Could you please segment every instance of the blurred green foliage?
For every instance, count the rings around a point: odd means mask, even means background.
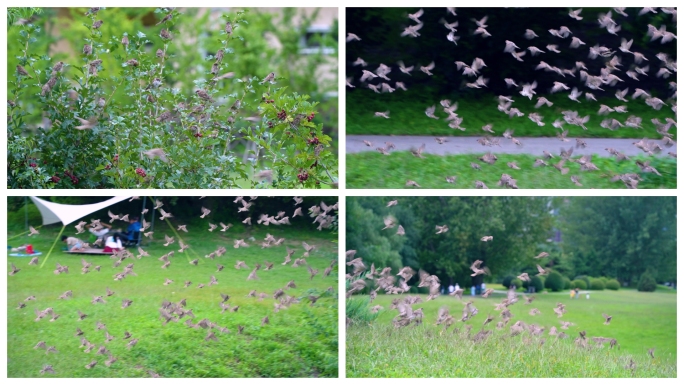
[[[302,42],[318,13],[307,15],[295,8],[284,8],[276,14],[240,10],[223,15],[198,8],[184,10],[140,8],[108,8],[87,16],[84,8],[47,9],[26,23],[8,26],[9,57],[8,62],[8,188],[170,188],[309,187],[336,186],[337,161],[333,143],[337,135],[336,58],[336,22],[329,33],[308,40],[333,49],[332,53],[301,54]],[[143,156],[148,150],[162,148],[165,157]],[[77,130],[85,121],[79,119],[95,121],[91,129]],[[26,68],[30,77],[17,75],[17,64]],[[63,70],[50,73],[58,60],[65,63]],[[207,99],[194,95],[197,88],[207,91]],[[275,71],[275,83],[260,81]],[[40,90],[53,78],[55,84],[45,93]],[[84,44],[92,45],[92,54],[82,54]],[[232,34],[225,33],[224,24],[232,22]],[[171,38],[161,38],[161,29],[169,30]],[[104,21],[98,29],[92,25],[98,20]],[[221,48],[225,58],[216,57]],[[125,35],[130,44],[121,44]],[[270,35],[281,44],[272,44]],[[171,19],[160,22],[168,14]]]

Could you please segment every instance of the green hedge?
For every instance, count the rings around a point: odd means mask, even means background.
[[[603,282],[604,281],[599,278],[596,278],[591,280],[591,284],[590,286],[591,290],[604,290],[605,288],[605,286]]]
[[[652,275],[647,272],[644,272],[641,276],[637,287],[638,291],[650,292],[654,292],[656,290],[657,284],[655,279]]]
[[[536,292],[542,292],[544,288],[544,281],[539,277],[541,276],[531,276],[531,281],[527,281],[523,283],[523,287],[528,289],[530,285],[535,287]]]
[[[564,288],[566,290],[568,290],[572,288],[572,281],[567,277],[563,276]]]
[[[587,288],[587,284],[584,280],[580,279],[575,279],[577,280],[572,281],[572,288],[578,288],[581,290],[586,290]]]
[[[619,290],[620,286],[620,282],[615,279],[610,279],[612,280],[608,280],[605,285],[605,288],[609,290]]]
[[[575,280],[581,280],[585,282],[585,289],[589,287],[590,287],[590,281],[591,277],[585,275],[581,275],[576,277],[575,276]]]
[[[523,286],[523,281],[517,278],[515,278],[510,282],[511,286],[514,285],[518,289],[525,286]],[[510,288],[510,286],[507,287]]]
[[[507,288],[508,288],[511,286],[511,282],[517,277],[509,275],[503,279],[502,285]]]
[[[544,283],[544,286],[554,292],[557,292],[563,290],[565,285],[564,281],[564,277],[559,273],[555,272],[550,272]]]

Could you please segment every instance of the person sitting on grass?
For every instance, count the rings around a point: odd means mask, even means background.
[[[117,233],[115,233],[106,238],[105,245],[103,252],[108,253],[112,253],[120,251],[124,248],[123,247],[121,239],[121,234]]]
[[[127,231],[122,234],[122,236],[126,242],[132,242],[136,239],[136,234],[140,232],[141,228],[141,225],[138,217],[133,217],[130,219],[130,223],[127,228]]]
[[[73,237],[68,237],[65,235],[61,237],[62,242],[66,242],[68,251],[81,251],[85,250],[84,244],[83,243],[80,239]]]

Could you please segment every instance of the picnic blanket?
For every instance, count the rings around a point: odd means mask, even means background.
[[[33,257],[42,255],[42,252],[36,251],[32,254],[20,253],[10,253],[9,256],[18,257]]]
[[[70,251],[66,250],[64,251],[65,253],[74,254],[80,254],[101,255],[111,255],[114,253],[112,252],[104,252],[103,249],[84,249],[86,250],[76,251]]]
[[[14,248],[8,245],[7,247],[10,252],[9,256],[20,257],[32,257],[42,255],[42,253],[33,249],[33,247],[31,244],[27,244]]]

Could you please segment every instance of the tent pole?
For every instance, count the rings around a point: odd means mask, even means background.
[[[26,234],[30,232],[28,231],[24,231],[26,232],[23,232],[11,237],[8,237],[7,240],[13,239]],[[42,225],[35,227],[35,229],[38,229],[42,227]]]
[[[55,240],[52,246],[48,252],[40,267],[42,268],[46,262],[48,258],[55,246],[57,242],[60,238],[63,232],[66,227],[66,225],[63,225],[63,226]]]
[[[142,214],[146,206],[146,196],[143,196],[143,205],[141,211],[141,219],[144,219],[144,214]],[[138,246],[140,246],[142,241],[142,235],[139,235],[138,240]]]
[[[151,231],[154,232],[154,226],[156,213],[156,209],[154,209],[155,204],[154,206],[153,204],[153,210],[151,214],[152,215],[151,222]],[[154,203],[155,197],[151,197]]]

